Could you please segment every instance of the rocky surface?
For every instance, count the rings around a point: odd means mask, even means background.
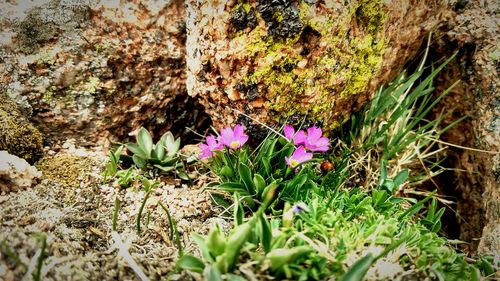
[[[239,114],[233,108],[266,122],[280,118],[306,117],[315,121],[320,121],[327,130],[335,129],[348,118],[353,110],[364,104],[375,90],[397,74],[406,62],[417,54],[428,32],[447,19],[451,7],[444,1],[308,1],[194,1],[187,1],[187,88],[189,94],[202,100],[217,127],[236,121]]]
[[[32,164],[41,157],[43,148],[42,140],[42,136],[38,129],[31,124],[26,116],[10,98],[0,92],[0,150],[5,150],[12,154],[16,155],[25,159]]]
[[[193,252],[197,248],[189,233],[194,232],[206,235],[215,222],[226,230],[230,227],[230,222],[212,216],[220,212],[212,203],[209,192],[202,189],[208,179],[201,175],[192,185],[167,177],[160,178],[161,184],[151,193],[143,211],[141,233],[137,232],[136,221],[140,207],[146,194],[139,183],[127,189],[120,189],[113,184],[104,182],[101,174],[107,159],[103,148],[97,146],[91,149],[79,146],[75,141],[68,141],[57,149],[47,151],[47,155],[52,155],[38,162],[42,165],[53,167],[54,159],[65,159],[66,167],[50,170],[51,174],[46,176],[33,188],[19,192],[13,192],[0,196],[0,280],[10,281],[31,278],[37,256],[41,250],[40,234],[46,238],[45,258],[42,265],[41,280],[140,280],[128,264],[113,247],[112,223],[116,197],[121,203],[117,218],[117,231],[122,242],[128,243],[128,251],[144,273],[153,281],[169,277],[179,280],[190,280],[188,276],[175,274],[175,263],[179,254],[175,240],[169,239],[169,220],[164,210],[159,206],[159,202],[166,206],[176,224],[186,251]],[[84,160],[93,164],[90,168],[75,170],[71,168]],[[77,172],[77,182],[60,180],[71,178],[73,172]]]
[[[73,138],[89,144],[106,142],[125,138],[129,132],[143,126],[160,135],[167,130],[172,130],[178,135],[187,135],[186,128],[202,127],[208,120],[203,113],[203,108],[187,96],[185,88],[184,9],[182,1],[128,1],[122,4],[114,1],[51,1],[12,1],[2,4],[0,15],[0,91],[8,94],[27,114],[46,137],[46,144]]]
[[[479,243],[479,252],[486,254],[498,254],[500,250],[498,242],[498,231],[500,224],[500,94],[498,90],[500,83],[499,73],[500,67],[499,55],[500,21],[498,17],[500,2],[496,0],[486,1],[455,1],[453,19],[438,32],[432,48],[435,60],[449,56],[458,51],[456,59],[436,82],[439,93],[458,80],[462,80],[443,102],[440,111],[445,113],[445,126],[462,116],[467,118],[445,134],[443,140],[466,148],[452,148],[447,165],[456,169],[445,174],[442,190],[456,200],[456,224],[450,231],[455,237],[472,243],[473,250]],[[474,151],[467,148],[478,149],[483,151]]]
[[[5,195],[6,193],[13,192],[26,189],[31,187],[35,185],[38,179],[41,177],[42,173],[32,166],[25,160],[14,155],[9,154],[7,151],[0,151],[0,194]]]

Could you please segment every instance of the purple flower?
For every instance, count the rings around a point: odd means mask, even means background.
[[[305,203],[301,202],[297,202],[292,208],[292,212],[296,214],[298,214],[302,212],[308,212],[310,211],[308,207]]]
[[[300,164],[308,160],[312,159],[313,155],[312,153],[307,153],[304,147],[301,145],[294,151],[290,157],[285,157],[286,162],[291,168],[295,168]]]
[[[231,127],[228,126],[222,129],[221,132],[220,140],[222,144],[232,149],[237,149],[243,146],[243,145],[248,139],[248,135],[244,134],[245,127],[239,124],[234,127],[234,131]]]
[[[329,148],[329,139],[325,137],[322,136],[322,130],[319,128],[314,126],[312,127],[307,129],[307,135],[306,139],[304,143],[305,147],[311,151],[317,151],[324,152],[328,150]]]
[[[293,140],[295,145],[302,145],[305,143],[306,139],[306,135],[304,131],[303,130],[299,130],[296,134],[294,128],[290,125],[286,125],[284,128],[284,132],[286,139],[290,140],[289,141]]]
[[[221,150],[222,148],[222,143],[219,142],[213,135],[209,135],[206,139],[206,144],[204,143],[200,143],[199,146],[200,150],[201,148],[201,153],[199,157],[201,159],[212,157],[215,150]]]

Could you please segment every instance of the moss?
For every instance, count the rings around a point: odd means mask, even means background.
[[[249,57],[255,61],[255,67],[249,74],[245,82],[258,85],[261,91],[266,93],[268,101],[267,105],[275,115],[277,119],[285,118],[298,113],[314,120],[323,120],[326,129],[333,129],[339,126],[349,116],[336,116],[337,112],[341,111],[337,107],[341,100],[363,92],[372,76],[379,68],[386,45],[382,27],[388,17],[379,1],[363,0],[351,5],[344,14],[337,18],[330,17],[326,18],[309,17],[309,5],[302,2],[298,4],[300,20],[306,26],[301,31],[292,36],[285,38],[273,35],[268,26],[260,25],[250,32],[240,34],[235,40],[245,41]],[[312,47],[317,49],[314,55],[304,54],[298,46],[304,44],[308,37],[317,37],[319,43]],[[352,19],[359,21],[362,31],[354,33],[350,32]]]
[[[85,157],[81,157],[69,154],[60,154],[58,155],[44,158],[37,162],[36,166],[43,174],[43,179],[47,179],[67,187],[78,188],[82,180],[91,170],[95,163],[91,160]]]
[[[43,149],[42,136],[40,132],[31,124],[27,121],[17,109],[16,104],[4,95],[0,95],[0,150],[5,150],[12,154],[20,157],[32,164],[41,157]]]

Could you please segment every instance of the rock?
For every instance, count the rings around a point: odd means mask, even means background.
[[[105,144],[126,138],[128,133],[142,126],[148,129],[158,137],[168,130],[194,143],[195,135],[185,128],[208,127],[210,119],[204,114],[204,108],[193,98],[188,97],[185,87],[185,33],[183,1],[128,1],[122,2],[93,0],[77,1],[73,0],[61,1],[46,0],[27,3],[23,1],[12,1],[3,5],[0,14],[0,38],[8,38],[0,41],[0,89],[18,102],[27,101],[23,105],[33,113],[32,121],[43,134],[48,145],[68,139],[77,139],[82,145]]]
[[[444,141],[464,147],[482,150],[478,151],[451,147],[448,153],[449,171],[444,174],[440,186],[445,194],[456,198],[457,205],[453,207],[455,213],[443,219],[456,225],[456,229],[449,230],[456,238],[469,242],[473,251],[477,248],[479,253],[500,252],[500,243],[492,243],[495,233],[498,241],[498,231],[500,224],[500,161],[500,112],[500,93],[498,89],[500,82],[498,57],[493,55],[499,47],[498,42],[499,34],[497,14],[498,1],[487,0],[480,3],[476,1],[458,1],[462,4],[455,6],[454,13],[444,29],[437,35],[432,48],[435,60],[448,57],[456,53],[456,57],[435,81],[437,96],[455,82],[461,80],[451,91],[436,110],[436,116],[444,116],[443,127],[449,125],[460,117],[466,116],[467,118],[446,132],[442,137]]]
[[[202,1],[188,0],[187,5],[187,90],[189,95],[199,98],[205,106],[216,128],[238,121],[239,112],[243,112],[265,123],[271,123],[288,118],[301,120],[304,116],[313,121],[321,121],[325,130],[330,131],[338,127],[349,118],[350,114],[368,101],[375,90],[398,74],[405,63],[417,54],[428,32],[445,22],[452,7],[443,2],[429,0],[409,2],[404,0],[388,1],[370,1],[366,0],[348,1],[273,1],[269,0],[235,1]],[[261,100],[253,102],[259,96]]]
[[[42,176],[42,173],[32,166],[25,160],[9,153],[3,150],[0,153],[0,191],[3,195],[10,192],[14,192],[32,187],[36,182],[36,180]]]

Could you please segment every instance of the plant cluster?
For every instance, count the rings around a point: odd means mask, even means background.
[[[318,187],[315,182],[317,165],[322,153],[328,150],[330,146],[328,138],[324,137],[321,129],[313,126],[305,131],[300,129],[296,134],[293,127],[289,125],[284,127],[284,134],[270,134],[256,149],[252,150],[245,144],[249,137],[244,133],[245,127],[237,124],[234,129],[228,126],[222,129],[219,136],[209,135],[205,143],[200,144],[201,152],[200,159],[208,158],[210,169],[219,176],[219,181],[209,184],[217,190],[239,195],[244,204],[251,209],[256,209],[267,195],[270,189],[275,188],[280,191],[276,197],[294,201],[307,196],[308,192]]]
[[[114,151],[109,151],[109,160],[106,166],[104,173],[105,178],[115,178],[118,185],[125,189],[135,182],[142,182],[144,178],[148,178],[148,173],[153,176],[159,174],[172,173],[183,180],[190,180],[191,176],[187,171],[186,166],[187,163],[191,163],[196,159],[183,157],[179,152],[180,146],[180,138],[174,138],[171,132],[167,132],[161,137],[157,143],[154,143],[151,134],[144,128],[139,128],[136,138],[137,142],[121,145]],[[126,154],[124,148],[128,151]]]
[[[205,238],[197,234],[191,235],[199,247],[200,255],[183,255],[177,265],[193,274],[201,274],[206,280],[259,280],[263,279],[322,280],[330,278],[341,280],[390,280],[397,279],[420,280],[478,280],[495,272],[489,258],[480,257],[473,262],[454,248],[454,243],[439,234],[444,208],[439,208],[436,192],[429,192],[420,200],[403,196],[397,192],[410,183],[424,180],[413,164],[417,162],[425,165],[428,179],[435,175],[432,170],[440,165],[432,160],[443,148],[433,148],[434,140],[447,128],[439,129],[440,120],[426,121],[425,116],[438,103],[432,97],[432,80],[447,62],[423,78],[423,69],[406,78],[403,74],[387,88],[379,91],[369,106],[351,120],[351,127],[348,134],[343,134],[331,152],[331,141],[324,136],[320,128],[312,127],[297,131],[287,124],[280,132],[273,130],[254,150],[247,145],[248,137],[243,126],[225,127],[218,136],[210,135],[201,146],[201,157],[218,180],[209,184],[215,194],[214,200],[233,213],[234,228],[225,234],[216,225]],[[373,174],[364,181],[358,181],[360,168]],[[323,173],[319,168],[321,162],[332,165]],[[227,202],[227,193],[232,195],[233,202]],[[322,162],[325,158],[333,162]]]

